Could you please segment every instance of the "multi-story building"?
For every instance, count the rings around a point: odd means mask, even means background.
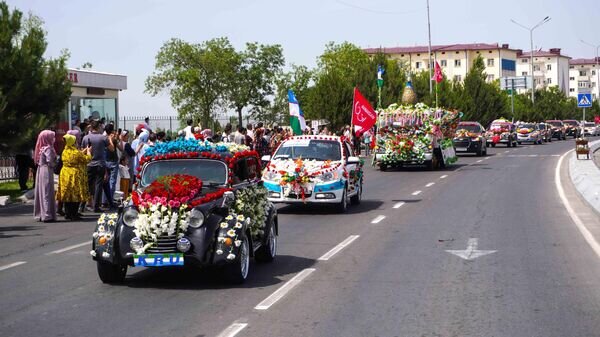
[[[600,58],[594,58],[590,59],[571,59],[569,63],[569,81],[570,85],[568,94],[573,97],[577,97],[577,93],[581,91],[591,92],[593,100],[597,100],[600,95],[599,91],[600,75],[599,70]]]
[[[569,63],[570,57],[562,54],[560,48],[552,48],[547,51],[539,50],[533,52],[533,70],[534,84],[536,89],[541,89],[552,86],[556,86],[567,95],[569,92]],[[517,76],[531,76],[531,52],[522,52],[520,49],[517,53]]]
[[[488,81],[493,81],[501,77],[516,75],[516,59],[518,50],[509,48],[508,44],[496,44],[475,43],[469,44],[431,45],[431,52],[433,63],[429,64],[428,46],[401,47],[383,48],[368,48],[363,50],[368,54],[373,55],[381,51],[392,58],[409,65],[411,71],[416,72],[427,70],[434,65],[436,60],[440,65],[445,77],[450,80],[462,81],[473,64],[474,60],[480,55],[483,59]]]

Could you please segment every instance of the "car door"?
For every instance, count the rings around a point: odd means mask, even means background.
[[[358,164],[354,163],[348,163],[348,157],[354,157],[354,153],[352,148],[349,143],[345,142],[343,143],[344,155],[344,162],[346,170],[348,174],[347,180],[348,184],[348,192],[351,196],[356,189],[359,178],[358,180],[359,175]]]

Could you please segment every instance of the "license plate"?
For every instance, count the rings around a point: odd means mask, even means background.
[[[134,255],[134,266],[149,267],[177,266],[184,266],[184,258],[182,253],[173,253],[171,254],[146,254]]]
[[[454,149],[457,151],[466,152],[467,150],[467,148],[465,147],[458,147]]]

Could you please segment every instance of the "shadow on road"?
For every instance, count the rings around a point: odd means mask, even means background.
[[[34,236],[41,236],[41,234],[14,234],[11,232],[26,232],[40,230],[44,228],[46,226],[30,226],[24,225],[26,226],[12,226],[0,227],[0,239],[7,238],[19,237]]]
[[[198,268],[193,266],[181,268],[177,267],[167,268],[146,268],[136,272],[132,272],[136,269],[130,269],[129,274],[123,285],[134,288],[180,289],[186,289],[190,290],[199,289],[219,289],[242,288],[258,288],[277,284],[285,282],[280,278],[286,275],[295,274],[306,268],[313,266],[316,260],[301,257],[285,255],[278,255],[272,263],[258,263],[251,260],[249,276],[245,283],[240,285],[231,284],[223,279],[220,269],[214,267]]]
[[[321,215],[326,214],[336,214],[337,210],[335,204],[305,204],[300,203],[296,204],[291,204],[278,207],[278,213],[285,214],[296,214],[300,215],[309,214],[317,214]],[[365,213],[380,208],[384,201],[376,200],[365,200],[363,199],[359,205],[349,205],[346,214],[354,214]]]

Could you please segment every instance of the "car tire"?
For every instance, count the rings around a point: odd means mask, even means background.
[[[492,142],[491,147],[495,148],[497,146],[495,145],[497,144],[493,143]]]
[[[523,144],[521,142],[517,142],[518,146],[519,145]]]
[[[271,217],[267,226],[268,234],[265,239],[262,245],[255,253],[255,258],[257,262],[263,262],[261,263],[271,262],[275,259],[277,252],[277,235],[275,231],[275,223]]]
[[[114,264],[102,261],[97,261],[97,271],[99,277],[103,283],[111,284],[115,284],[122,283],[126,276],[128,265],[122,265]]]
[[[241,284],[245,282],[249,273],[250,263],[250,248],[249,241],[247,235],[243,235],[241,244],[237,255],[233,262],[230,263],[223,268],[224,275],[226,280],[230,283],[235,284]]]
[[[387,165],[383,164],[380,165],[380,170],[382,171],[386,171],[387,169]]]
[[[344,213],[346,212],[348,207],[347,196],[347,188],[345,187],[343,191],[342,197],[340,202],[337,205],[337,209],[338,213]]]
[[[352,205],[358,205],[361,203],[362,197],[362,177],[358,185],[358,190],[356,194],[357,195],[352,196],[350,201]]]
[[[507,143],[507,147],[509,148],[512,147],[512,141],[509,140]]]
[[[480,157],[483,156],[483,148],[479,148],[476,153],[476,156]]]

